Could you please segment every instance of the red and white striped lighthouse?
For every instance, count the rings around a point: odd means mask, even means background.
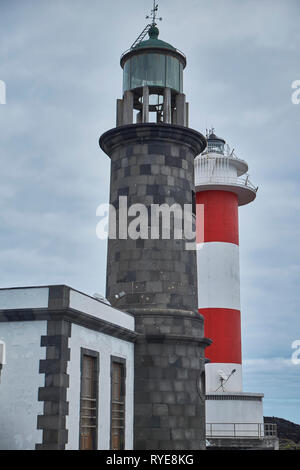
[[[246,162],[236,157],[223,139],[216,136],[213,129],[207,135],[208,147],[195,161],[195,179],[197,214],[201,211],[202,217],[196,215],[197,229],[198,308],[205,320],[205,335],[213,340],[213,344],[206,349],[207,358],[211,361],[206,365],[206,393],[223,392],[242,392],[241,316],[240,301],[239,245],[238,207],[249,203],[255,199],[257,189],[251,184],[247,175],[248,167]]]

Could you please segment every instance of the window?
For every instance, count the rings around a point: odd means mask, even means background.
[[[126,366],[126,361],[123,359],[112,357],[111,364],[111,450],[123,450],[125,447],[125,388]]]
[[[211,140],[213,139],[209,140],[208,141],[208,152],[224,154],[224,148],[225,144],[221,141],[217,140]]]
[[[99,365],[99,354],[93,351],[81,349],[81,386],[80,409],[80,450],[96,450],[97,448],[98,409],[98,387]]]

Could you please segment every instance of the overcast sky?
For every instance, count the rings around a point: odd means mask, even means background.
[[[0,287],[7,287],[65,283],[88,294],[105,293],[106,242],[96,239],[96,206],[108,202],[110,166],[108,157],[98,147],[98,137],[115,125],[115,100],[122,95],[122,71],[119,64],[120,53],[129,48],[146,24],[145,16],[152,7],[152,0],[0,0],[0,80],[6,81],[7,105],[0,105]],[[244,384],[245,392],[265,392],[264,415],[282,417],[300,423],[300,366],[291,362],[291,343],[300,338],[299,300],[300,296],[300,230],[299,207],[300,148],[299,143],[300,106],[292,103],[292,82],[300,79],[300,1],[295,0],[160,0],[160,11],[163,21],[160,25],[160,38],[174,45],[188,55],[183,86],[191,109],[190,126],[201,132],[213,125],[217,134],[225,138],[239,156],[249,162],[251,181],[259,187],[257,201],[240,209],[240,246]]]

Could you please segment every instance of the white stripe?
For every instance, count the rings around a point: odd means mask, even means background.
[[[197,245],[197,262],[198,284],[198,308],[224,308],[240,310],[240,286],[239,263],[239,246],[234,244],[221,242],[209,242]]]
[[[209,363],[205,365],[206,387],[206,393],[222,392],[221,377],[224,379],[223,384],[223,388],[225,392],[242,392],[242,368],[241,364],[227,363]],[[225,384],[226,376],[228,379]]]

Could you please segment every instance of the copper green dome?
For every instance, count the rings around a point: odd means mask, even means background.
[[[163,48],[168,49],[174,51],[177,49],[170,44],[166,42],[159,39],[158,38],[159,34],[159,30],[156,26],[152,25],[148,32],[149,36],[149,39],[141,42],[135,46],[132,50],[135,50],[145,48]]]

